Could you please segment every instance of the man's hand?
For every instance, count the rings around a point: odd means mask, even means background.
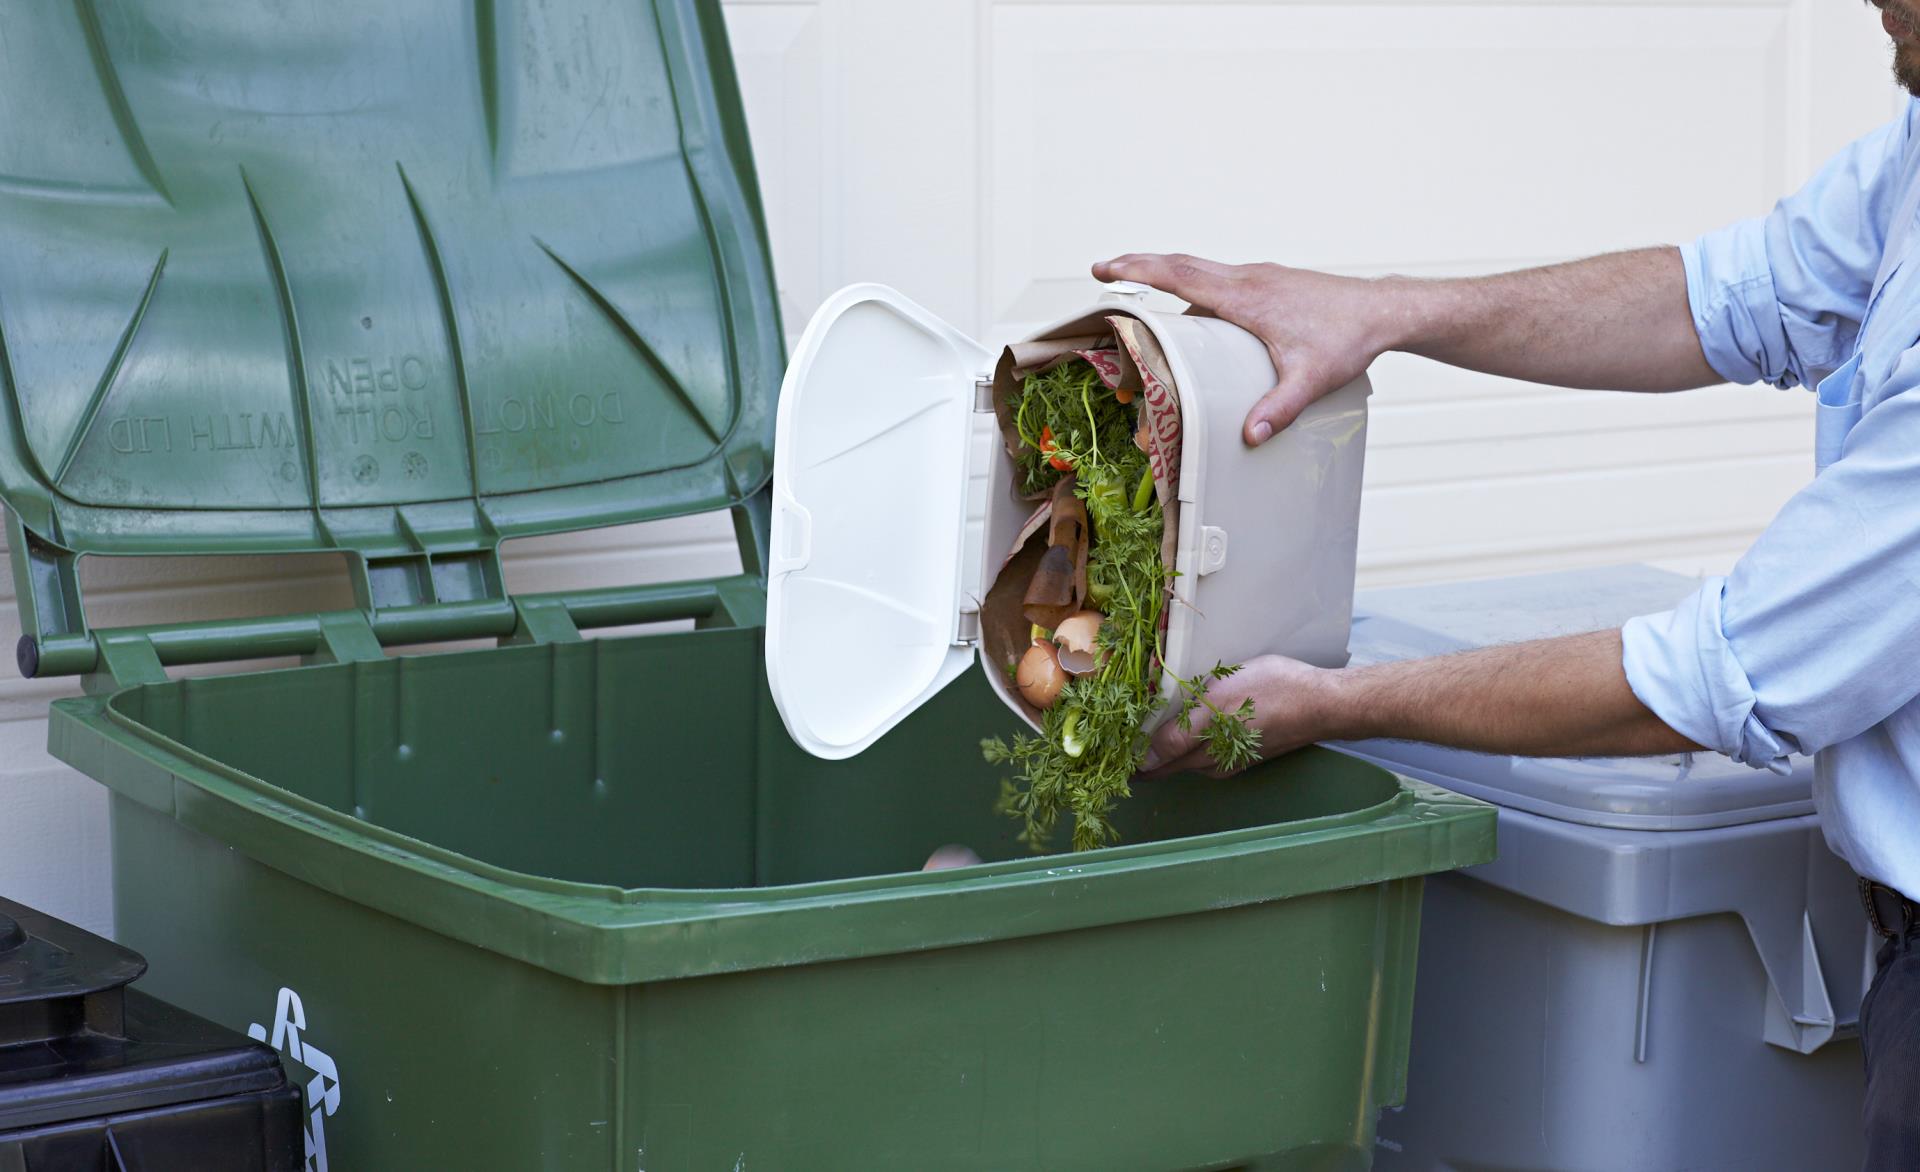
[[[1409,739],[1492,753],[1528,756],[1637,756],[1693,751],[1702,748],[1668,726],[1636,698],[1625,677],[1619,631],[1603,631],[1444,656],[1348,669],[1323,669],[1277,656],[1258,657],[1208,690],[1214,706],[1229,713],[1251,697],[1266,759],[1322,740]],[[1170,722],[1155,734],[1145,770],[1155,776],[1209,767],[1199,736],[1208,710],[1196,712],[1191,734]]]
[[[1254,727],[1259,730],[1262,761],[1327,738],[1330,712],[1326,711],[1326,690],[1335,673],[1284,657],[1268,655],[1252,659],[1227,678],[1213,681],[1207,690],[1208,700],[1223,712],[1232,713],[1247,699],[1255,701]],[[1203,705],[1192,713],[1191,730],[1183,730],[1171,719],[1156,732],[1144,768],[1149,777],[1196,771],[1215,777],[1226,775],[1214,766],[1201,735],[1213,714]]]
[[[1093,266],[1097,279],[1137,281],[1180,297],[1198,310],[1238,325],[1264,341],[1279,381],[1250,411],[1242,433],[1247,444],[1257,445],[1287,426],[1315,400],[1351,382],[1396,341],[1394,301],[1374,282],[1270,264],[1228,265],[1184,255],[1129,254]]]
[[[1663,392],[1722,382],[1703,355],[1689,307],[1684,267],[1678,249],[1663,247],[1608,254],[1570,263],[1485,277],[1429,280],[1398,277],[1358,279],[1268,264],[1228,265],[1184,255],[1129,254],[1092,266],[1097,279],[1136,281],[1167,291],[1256,335],[1266,344],[1278,382],[1251,410],[1242,431],[1247,443],[1257,445],[1291,422],[1313,401],[1353,380],[1382,352],[1400,350],[1490,374],[1567,387]]]

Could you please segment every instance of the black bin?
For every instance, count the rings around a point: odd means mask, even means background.
[[[147,969],[141,955],[61,921],[0,898],[0,1172],[299,1172],[304,1159],[300,1088],[288,1083],[277,1054],[269,1047],[127,987]]]

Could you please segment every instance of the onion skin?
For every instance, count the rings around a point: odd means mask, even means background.
[[[1050,629],[1085,605],[1088,589],[1087,572],[1092,524],[1085,504],[1076,495],[1077,478],[1069,474],[1055,485],[1048,508],[1048,546],[1029,583],[1023,601],[1023,613],[1030,623]]]
[[[1045,551],[1029,582],[1023,601],[1023,615],[1034,625],[1050,629],[1075,612],[1078,606],[1074,588],[1074,569],[1071,551],[1066,546],[1054,545]]]
[[[1020,660],[1016,670],[1015,683],[1023,698],[1036,708],[1044,710],[1053,706],[1069,676],[1061,666],[1054,643],[1038,639],[1029,648]]]
[[[1084,606],[1088,590],[1088,565],[1092,532],[1089,511],[1077,494],[1077,476],[1070,476],[1055,485],[1049,529],[1049,543],[1053,546],[1065,546],[1072,557],[1072,606],[1077,609]]]

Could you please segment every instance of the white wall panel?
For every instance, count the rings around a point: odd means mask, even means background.
[[[1766,208],[1832,152],[1892,112],[1884,39],[1869,9],[1819,0],[1677,3],[1660,0],[1385,3],[916,0],[817,0],[817,4],[730,4],[730,20],[743,42],[766,43],[765,28],[798,26],[797,8],[832,35],[790,46],[777,71],[822,84],[823,124],[795,138],[773,88],[747,88],[759,156],[790,176],[796,149],[819,159],[816,214],[774,216],[774,250],[781,269],[818,276],[822,292],[852,279],[892,282],[978,335],[1000,342],[1087,301],[1089,261],[1123,250],[1176,249],[1236,260],[1273,259],[1361,275],[1477,273],[1685,237]],[[1376,584],[1659,557],[1722,565],[1808,476],[1810,415],[1805,396],[1723,389],[1684,396],[1570,395],[1391,355],[1380,362],[1361,550],[1362,581]],[[797,335],[809,304],[791,279],[787,329]]]
[[[1355,271],[1505,265],[1670,238],[1761,207],[1787,183],[1782,72],[1787,8],[1632,8],[1526,4],[1318,5],[1008,5],[995,10],[989,155],[993,174],[992,304],[996,323],[1019,325],[1050,318],[1084,298],[1086,260],[1124,248],[1169,249]],[[1740,111],[1713,134],[1676,112]]]
[[[838,158],[830,158],[827,133],[828,47],[822,28],[828,19],[817,2],[799,1],[732,5],[726,9],[727,26],[755,150],[755,162],[771,237],[781,243],[776,278],[786,327],[796,333],[813,309],[837,283],[836,239],[823,229],[828,221],[829,176],[838,171]]]

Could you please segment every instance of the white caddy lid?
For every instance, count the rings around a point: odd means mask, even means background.
[[[970,467],[975,386],[990,373],[994,354],[888,286],[861,283],[838,291],[815,313],[794,352],[782,385],[776,425],[765,654],[771,695],[793,741],[816,756],[838,760],[861,752],[972,664],[976,650],[959,625],[978,571],[977,544],[985,511],[982,471]]]

